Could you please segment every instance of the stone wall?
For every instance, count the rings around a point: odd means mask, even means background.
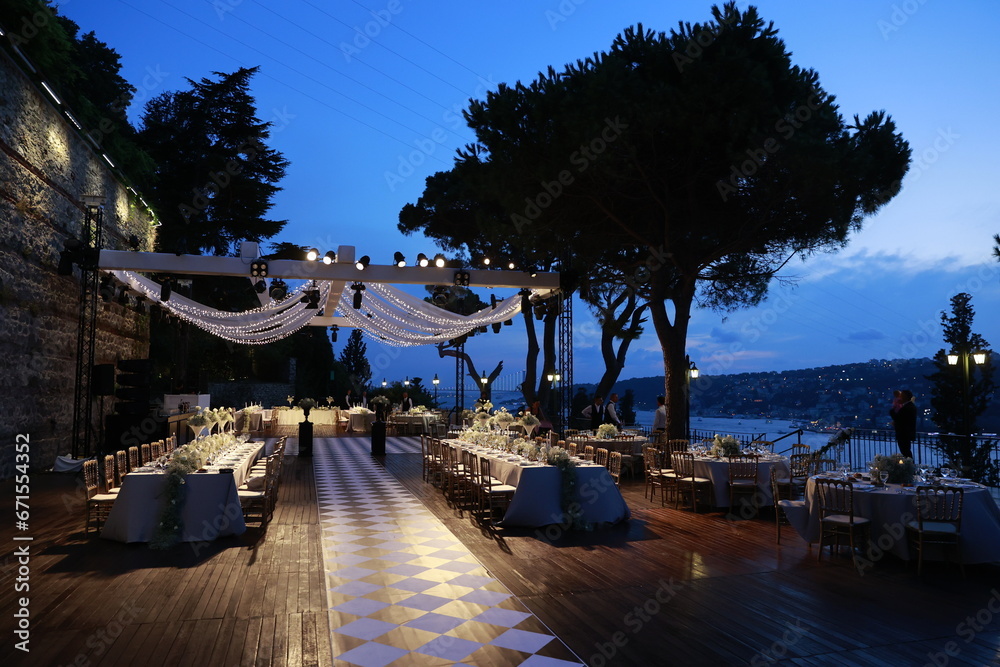
[[[144,251],[152,249],[154,231],[150,218],[100,157],[5,52],[0,51],[0,416],[0,443],[2,450],[0,477],[11,475],[12,450],[16,434],[29,434],[32,470],[50,468],[57,455],[70,453],[80,290],[79,270],[71,277],[57,275],[58,256],[67,237],[80,237],[85,216],[81,200],[84,195],[105,196],[104,224],[105,248],[123,249],[129,236],[137,236]],[[107,363],[148,356],[149,319],[116,303],[100,303],[95,363]]]

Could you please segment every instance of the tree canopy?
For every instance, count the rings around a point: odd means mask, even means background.
[[[770,282],[791,257],[844,246],[851,232],[899,191],[911,150],[882,110],[845,122],[833,96],[821,88],[817,72],[794,65],[773,24],[766,23],[752,5],[742,12],[729,2],[704,23],[684,24],[666,34],[632,26],[614,39],[610,49],[556,70],[550,68],[529,84],[501,85],[484,100],[473,100],[464,115],[477,140],[459,152],[452,170],[432,175],[420,200],[401,211],[400,228],[420,231],[445,244],[466,245],[474,253],[493,243],[528,262],[559,260],[585,284],[593,266],[611,267],[649,303],[650,315],[664,353],[669,435],[683,438],[685,346],[689,317],[695,305],[725,310],[755,305],[765,298]]]
[[[267,145],[271,123],[259,120],[249,81],[259,68],[241,68],[230,74],[214,73],[216,79],[189,80],[190,90],[161,94],[147,103],[139,136],[143,145],[157,163],[157,184],[150,194],[162,221],[158,236],[158,250],[197,253],[205,250],[218,255],[230,254],[242,240],[263,241],[280,232],[286,222],[267,218],[274,196],[281,188],[277,185],[289,164],[279,152]]]

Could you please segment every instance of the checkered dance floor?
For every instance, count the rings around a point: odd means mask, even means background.
[[[550,666],[578,665],[582,662],[489,573],[461,543],[420,502],[370,457],[369,438],[315,439],[314,464],[323,541],[333,654],[337,663],[367,667],[464,664]],[[387,453],[420,453],[419,441],[413,438],[391,438]]]

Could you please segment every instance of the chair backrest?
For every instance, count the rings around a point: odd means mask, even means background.
[[[811,451],[811,446],[807,444],[803,443],[794,443],[791,448],[793,455],[797,453],[807,453]]]
[[[127,449],[128,461],[128,468],[130,472],[136,469],[140,466],[139,451],[139,446],[132,446]]]
[[[128,467],[127,452],[124,450],[119,450],[114,454],[115,460],[116,485],[120,486],[123,478],[129,471]]]
[[[595,450],[594,446],[590,445],[586,445],[584,449],[584,453],[583,458],[588,461],[593,461],[595,454]]]
[[[738,480],[756,480],[758,467],[758,457],[753,455],[737,455],[729,457],[728,464],[729,477],[730,481]]]
[[[151,459],[150,446],[147,442],[140,445],[140,459],[141,465],[146,465]]]
[[[478,458],[478,472],[480,483],[484,480],[488,480],[492,477],[491,468],[491,458],[484,456]]]
[[[622,464],[622,456],[621,452],[615,451],[610,453],[608,467],[609,472],[616,485],[620,483]]]
[[[925,486],[921,485],[916,488],[916,503],[918,523],[921,530],[925,521],[951,523],[960,528],[964,499],[964,490],[960,488]]]
[[[672,466],[679,478],[694,478],[694,454],[690,452],[673,452],[671,456]]]
[[[809,477],[811,473],[811,456],[807,453],[794,453],[789,458],[789,464],[790,478],[795,479],[804,479]]]
[[[103,456],[103,463],[102,467],[104,487],[104,491],[107,492],[115,487],[115,457],[111,454]]]
[[[853,485],[848,481],[829,479],[816,479],[816,488],[822,517],[830,515],[849,515],[853,520]]]
[[[754,440],[747,446],[752,448],[756,448],[762,451],[765,450],[769,452],[773,452],[774,446],[774,442],[765,440]]]
[[[770,488],[772,493],[772,497],[775,505],[775,511],[778,511],[778,501],[790,495],[790,489],[784,494],[781,493],[781,488],[778,484],[777,470],[777,466],[771,466],[769,477]]]
[[[609,457],[609,450],[605,448],[597,448],[595,451],[595,455],[594,462],[605,467],[608,467]]]
[[[812,459],[812,474],[816,474],[822,472],[828,472],[835,471],[837,466],[837,462],[835,459],[823,458],[818,459]]]
[[[664,444],[664,449],[671,452],[678,451],[688,451],[690,448],[690,441],[687,439],[667,439]]]
[[[471,479],[474,484],[478,486],[482,484],[482,479],[480,473],[481,464],[477,460],[477,455],[471,451],[463,449],[461,452],[461,461],[467,474]]]
[[[158,440],[150,444],[150,454],[151,460],[156,460],[160,458],[163,454],[163,449],[164,445],[162,440]]]
[[[92,459],[87,459],[83,464],[82,468],[87,499],[94,497],[98,492],[98,464],[96,460]]]
[[[568,442],[567,449],[571,457],[572,456],[577,456],[578,446],[576,442]]]
[[[659,452],[658,452],[657,448],[650,446],[643,447],[643,457],[644,467],[648,475],[652,471],[658,470],[660,467],[657,460]]]

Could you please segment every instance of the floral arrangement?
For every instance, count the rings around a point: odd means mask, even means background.
[[[521,413],[519,420],[518,420],[521,425],[530,430],[532,428],[539,425],[540,422],[536,416],[529,412]]]
[[[426,406],[422,405],[417,405],[410,409],[410,414],[423,414],[428,412]]]
[[[244,414],[256,414],[262,412],[262,406],[258,404],[250,405],[244,408]]]
[[[501,408],[494,412],[493,418],[496,425],[500,428],[506,429],[517,419],[504,408]]]
[[[276,406],[274,409],[276,410],[285,411],[290,410],[290,406]]]
[[[215,421],[210,417],[211,411],[206,409],[196,406],[195,409],[197,413],[190,417],[187,422],[190,426],[201,427],[209,426]]]
[[[737,439],[731,436],[722,436],[717,433],[714,437],[711,451],[714,456],[721,457],[727,457],[736,456],[741,453],[741,445]]]
[[[897,452],[890,455],[876,455],[870,465],[871,469],[876,469],[880,472],[885,471],[889,473],[887,481],[890,483],[907,484],[911,484],[916,473],[916,466],[912,458],[908,457],[904,457],[901,453]]]
[[[363,407],[357,406],[349,409],[349,412],[355,414],[369,414],[373,411]]]
[[[476,412],[489,412],[493,407],[492,402],[487,399],[479,399],[475,402]]]
[[[330,396],[327,396],[326,399],[327,404],[329,405],[333,405],[335,400],[334,397]]]
[[[290,407],[294,402],[294,396],[290,395],[289,395],[285,397]]]
[[[618,436],[618,430],[615,425],[610,423],[608,424],[603,424],[599,426],[596,432],[596,437],[600,439],[612,439]]]
[[[488,425],[490,419],[491,419],[490,415],[486,412],[477,412],[475,415],[475,421],[477,425]]]
[[[307,397],[302,399],[298,403],[298,407],[304,410],[311,410],[317,406],[316,400]]]
[[[466,409],[462,413],[462,417],[463,421],[466,420],[473,419],[476,413],[472,410]]]

